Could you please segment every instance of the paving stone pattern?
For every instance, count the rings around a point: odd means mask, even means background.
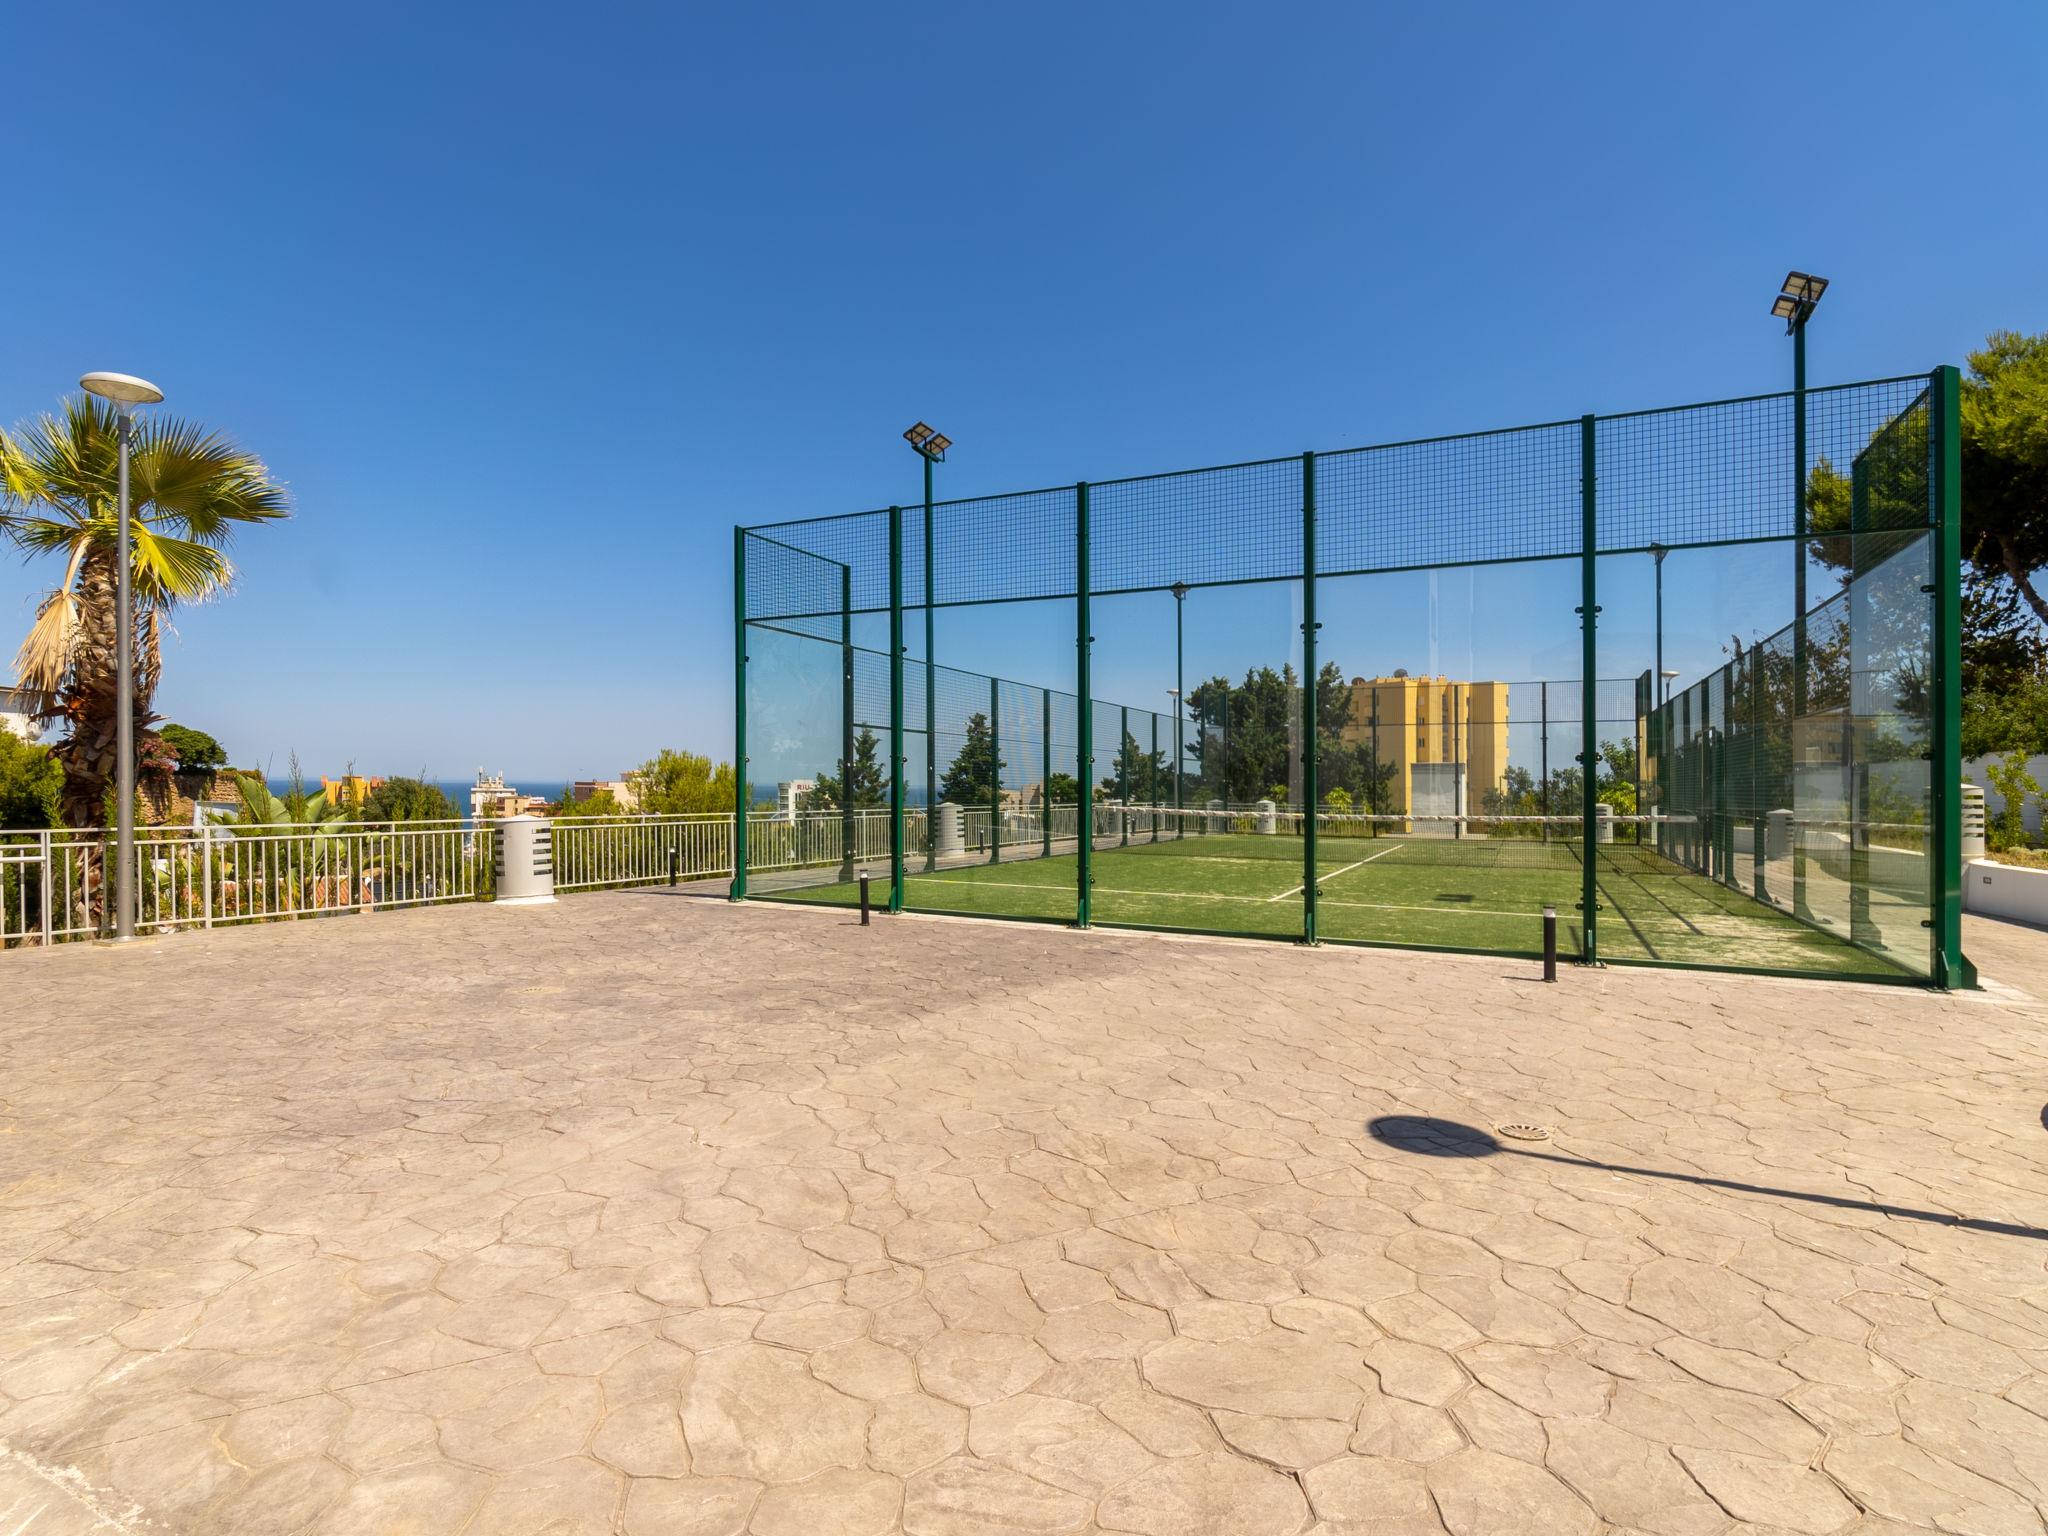
[[[2044,936],[1973,924],[1969,941],[1998,986],[1980,996],[1635,970],[1572,972],[1549,988],[1518,962],[903,919],[618,893],[517,910],[467,906],[0,957],[0,1531],[874,1536],[1656,1533],[2041,1533],[2048,1492],[2048,1010]],[[1547,1144],[1485,1139],[1510,1119],[1555,1126]]]

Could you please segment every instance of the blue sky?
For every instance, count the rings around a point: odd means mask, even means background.
[[[2030,193],[2044,146],[2030,63],[2048,55],[2048,8],[1879,4],[1801,6],[1045,6],[1023,8],[110,5],[36,7],[10,21],[7,123],[15,168],[0,419],[47,409],[91,367],[151,375],[178,410],[235,434],[291,484],[298,516],[238,544],[239,590],[183,617],[168,653],[162,712],[220,735],[238,760],[460,777],[480,764],[538,778],[612,774],[667,744],[730,753],[730,525],[915,499],[918,465],[897,434],[921,416],[956,439],[941,494],[970,494],[1757,391],[1786,382],[1789,344],[1763,310],[1789,265],[1835,280],[1812,334],[1815,383],[1922,370],[1960,357],[1992,327],[2048,327],[2048,205]],[[51,571],[0,562],[0,625],[12,640]],[[1677,663],[1718,661],[1718,610]],[[86,99],[120,102],[129,130],[87,113]],[[1503,598],[1472,605],[1482,649]],[[1161,686],[1111,673],[1100,691]]]

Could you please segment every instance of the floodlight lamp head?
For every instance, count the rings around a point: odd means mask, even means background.
[[[942,461],[951,445],[951,440],[934,431],[928,438],[923,450],[928,456]]]
[[[920,420],[903,433],[904,438],[914,447],[922,451],[927,440],[933,436],[933,429]]]
[[[1826,278],[1794,270],[1789,272],[1771,309],[1772,316],[1786,320],[1788,334],[1806,321],[1811,315],[1829,284]]]

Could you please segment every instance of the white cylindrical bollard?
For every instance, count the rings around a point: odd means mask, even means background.
[[[934,852],[938,858],[957,857],[964,853],[963,826],[961,808],[953,802],[943,800],[935,808],[934,818],[935,836]]]
[[[555,901],[552,861],[552,825],[546,818],[519,814],[496,822],[495,852],[496,902],[501,905],[550,904]]]
[[[1224,813],[1224,800],[1212,798],[1205,803],[1206,825],[1207,832],[1218,834],[1227,831],[1227,819]]]
[[[1766,859],[1777,860],[1790,857],[1792,848],[1794,813],[1789,809],[1776,809],[1767,813],[1766,844]]]
[[[1272,799],[1262,799],[1257,802],[1257,832],[1262,835],[1272,835],[1277,833],[1277,805]]]
[[[1597,844],[1612,844],[1614,840],[1614,814],[1612,806],[1603,801],[1595,804],[1595,835]]]
[[[1965,861],[1985,858],[1987,853],[1986,834],[1986,812],[1984,792],[1980,786],[1966,782],[1961,785],[1961,856]]]

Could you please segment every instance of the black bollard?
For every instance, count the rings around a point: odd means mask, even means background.
[[[668,883],[672,888],[678,884],[679,872],[679,856],[678,849],[672,846],[668,851],[668,866],[669,874]]]
[[[870,876],[864,872],[859,875],[859,889],[860,923],[864,926],[870,925]]]
[[[1557,920],[1555,906],[1545,906],[1543,914],[1543,981],[1553,983],[1557,980]]]

